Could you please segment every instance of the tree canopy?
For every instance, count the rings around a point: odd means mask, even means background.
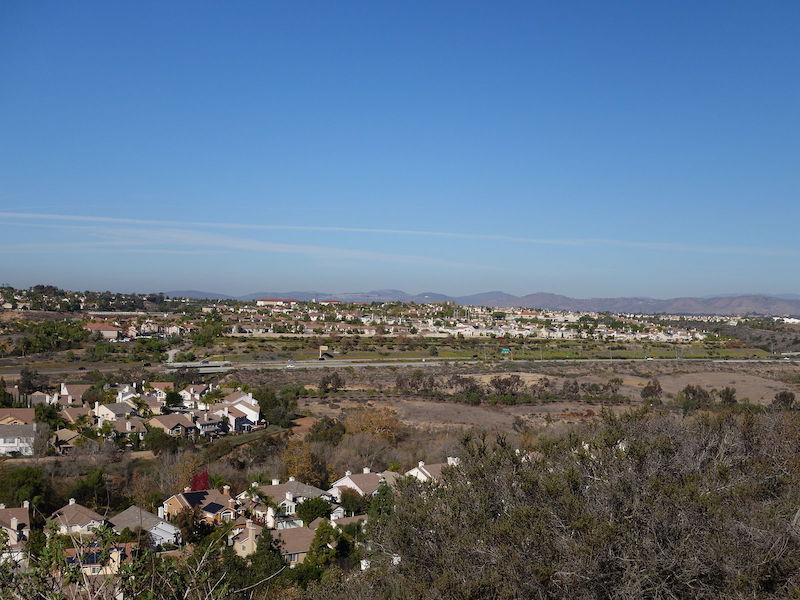
[[[796,522],[800,498],[800,465],[795,459],[800,446],[800,419],[793,413],[738,414],[730,411],[713,415],[701,414],[682,420],[648,413],[608,419],[604,424],[581,434],[571,433],[559,439],[541,439],[531,450],[519,452],[501,437],[495,443],[481,437],[468,441],[460,467],[446,471],[441,486],[406,478],[397,486],[392,510],[370,524],[371,567],[363,573],[340,578],[332,576],[309,590],[309,597],[322,599],[537,598],[593,599],[598,598],[791,598],[800,584],[800,530]]]

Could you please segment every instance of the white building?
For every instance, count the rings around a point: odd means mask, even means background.
[[[447,463],[425,464],[425,461],[419,461],[418,466],[408,471],[405,475],[414,477],[415,478],[422,482],[437,481],[441,480],[442,470],[448,466],[457,466],[460,462],[458,458],[452,457],[447,457]]]
[[[0,455],[11,456],[19,455],[26,456],[32,456],[34,452],[33,447],[36,434],[36,423],[32,424],[0,425]]]

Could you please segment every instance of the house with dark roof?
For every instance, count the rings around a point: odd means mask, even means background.
[[[134,408],[126,402],[118,402],[106,404],[100,404],[96,401],[93,412],[97,420],[98,426],[102,426],[107,420],[113,422],[127,417],[136,413]]]
[[[222,492],[215,489],[193,491],[189,488],[185,488],[184,492],[172,496],[163,502],[163,512],[166,519],[171,520],[181,513],[187,511],[191,511],[195,513],[197,519],[212,525],[235,520],[238,513],[238,506],[235,499],[230,496],[230,486],[225,485]]]
[[[206,410],[195,422],[195,426],[197,427],[199,435],[203,436],[206,438],[213,438],[226,433],[228,429],[226,421],[221,417]]]
[[[108,548],[94,542],[86,545],[82,545],[77,548],[67,548],[63,551],[66,562],[69,566],[77,567],[84,576],[103,576],[116,575],[122,565],[132,561],[136,551],[136,544],[132,542],[126,543],[117,543]]]

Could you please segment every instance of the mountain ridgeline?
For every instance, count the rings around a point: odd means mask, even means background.
[[[206,299],[231,299],[250,301],[260,298],[293,298],[301,301],[316,300],[338,300],[346,302],[411,302],[422,303],[451,301],[462,305],[504,307],[523,307],[559,310],[589,311],[623,313],[708,315],[756,314],[765,315],[800,316],[800,299],[789,296],[747,295],[708,297],[684,297],[668,299],[658,299],[641,297],[591,298],[582,299],[542,292],[521,296],[516,296],[499,291],[493,291],[464,296],[453,296],[432,292],[410,294],[400,290],[386,289],[364,292],[334,294],[319,292],[260,292],[237,297],[221,294],[190,290],[165,292],[167,296]]]

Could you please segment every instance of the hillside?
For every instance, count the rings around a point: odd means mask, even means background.
[[[466,306],[519,307],[596,312],[704,315],[708,314],[725,315],[746,314],[800,316],[800,300],[788,296],[748,295],[659,299],[638,297],[587,298],[583,299],[542,292],[519,296],[512,295],[501,291],[493,291],[463,296],[452,296],[435,292],[426,292],[414,295],[394,288],[364,292],[338,293],[293,291],[289,292],[259,292],[236,297],[218,293],[191,290],[165,292],[169,297],[179,297],[215,299],[235,299],[248,302],[259,298],[292,298],[303,301],[315,299],[335,299],[347,302],[454,302]]]

